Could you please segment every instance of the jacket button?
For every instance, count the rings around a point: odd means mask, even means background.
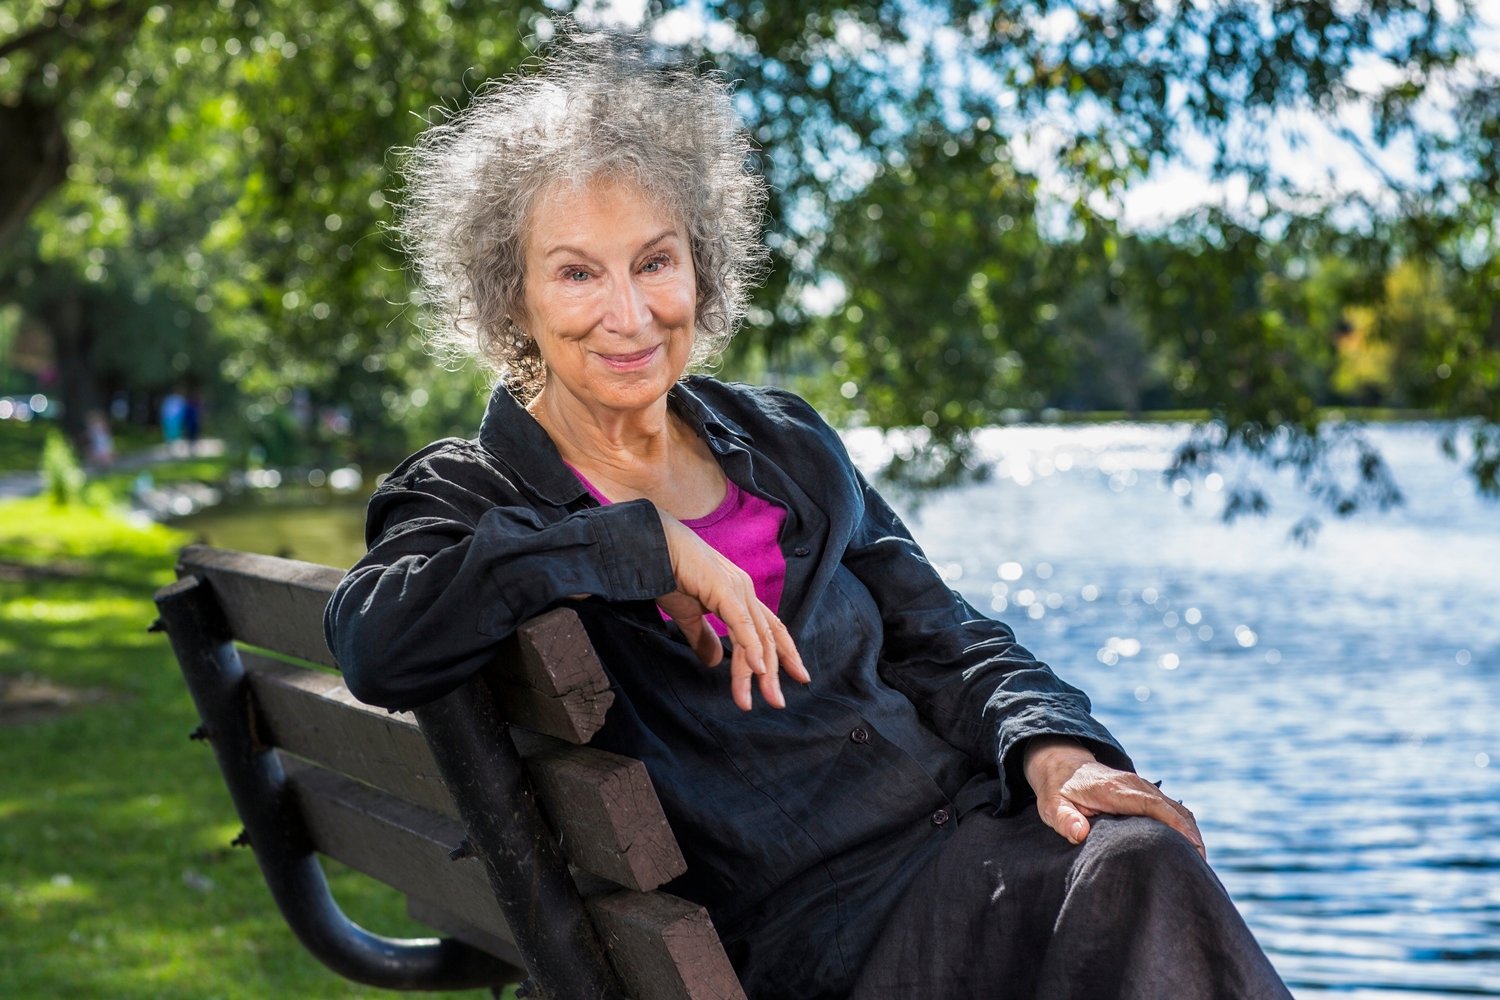
[[[863,727],[856,727],[850,734],[850,739],[857,744],[864,744],[868,742],[870,735],[867,729]]]
[[[811,550],[808,546],[798,546],[794,548],[793,553],[795,556],[802,557],[809,555]]]
[[[938,808],[931,816],[931,820],[934,825],[940,827],[948,823],[951,818],[950,812],[945,808]]]

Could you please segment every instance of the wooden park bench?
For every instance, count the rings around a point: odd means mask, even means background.
[[[210,742],[270,891],[295,936],[321,961],[350,980],[390,989],[451,990],[522,983],[521,995],[559,1000],[728,1000],[745,997],[703,908],[658,890],[687,867],[641,762],[583,746],[601,725],[614,696],[576,613],[558,608],[525,624],[488,669],[451,694],[409,713],[391,713],[357,702],[344,687],[323,638],[322,615],[341,570],[284,559],[193,545],[181,553],[177,581],[157,593],[158,611],[204,724],[193,735]],[[333,900],[318,858],[321,853],[404,893],[413,919],[438,931],[438,938],[394,939],[373,934],[350,921]]]

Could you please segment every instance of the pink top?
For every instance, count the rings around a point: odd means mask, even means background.
[[[702,540],[747,573],[752,579],[757,597],[769,608],[778,613],[785,579],[786,563],[779,545],[779,537],[785,518],[785,510],[758,496],[745,492],[732,480],[727,480],[727,495],[715,510],[700,518],[683,519],[682,523],[693,530]],[[571,469],[588,492],[602,505],[612,504],[590,481],[570,465]],[[717,616],[708,614],[705,619],[719,636],[727,635],[727,628]]]

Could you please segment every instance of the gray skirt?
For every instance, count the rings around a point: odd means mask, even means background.
[[[884,926],[858,978],[851,1000],[1031,1000],[1239,1000],[1291,1000],[1288,992],[1211,869],[1182,836],[1154,820],[1137,817],[1097,817],[1085,844],[1075,847],[1043,823],[1032,805],[1013,816],[999,818],[985,808],[966,814],[953,837],[902,898]]]

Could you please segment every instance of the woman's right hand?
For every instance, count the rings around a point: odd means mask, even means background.
[[[757,598],[751,577],[669,513],[659,510],[677,590],[656,599],[659,606],[678,625],[696,654],[710,668],[723,661],[723,646],[704,616],[711,612],[726,624],[731,645],[731,692],[736,705],[747,712],[752,706],[752,678],[758,675],[761,694],[772,707],[786,707],[778,678],[781,669],[803,684],[811,680],[788,630],[773,611]]]

